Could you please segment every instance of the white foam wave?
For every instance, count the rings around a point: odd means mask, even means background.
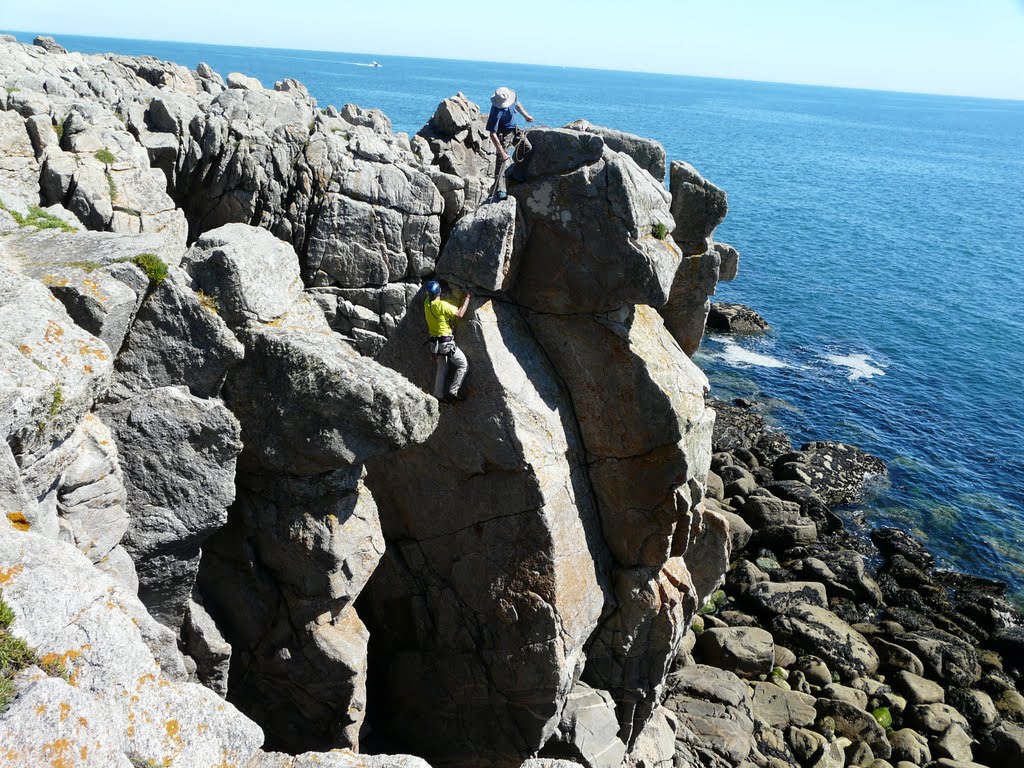
[[[723,348],[718,355],[724,362],[737,366],[755,366],[769,368],[786,368],[790,366],[776,358],[747,349],[732,341],[725,339]]]
[[[848,380],[853,381],[863,378],[869,379],[875,376],[882,376],[886,373],[874,364],[869,355],[863,354],[853,354],[851,355],[828,355],[824,357],[829,363],[849,369]]]

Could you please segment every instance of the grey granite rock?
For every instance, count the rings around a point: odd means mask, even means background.
[[[790,726],[809,727],[816,721],[815,700],[813,696],[795,691],[783,689],[771,682],[752,682],[753,693],[752,702],[752,711],[755,719],[772,727],[785,728]]]
[[[943,687],[937,683],[904,670],[897,673],[894,682],[906,694],[909,704],[921,704],[944,703],[945,699]]]
[[[101,341],[74,324],[63,307],[40,282],[0,267],[0,341],[0,423],[0,429],[22,466],[29,460],[26,455],[49,452],[53,442],[62,440],[70,434],[93,403],[107,388],[112,364],[109,348]]]
[[[187,386],[196,397],[207,398],[218,396],[228,373],[244,356],[244,348],[231,332],[218,312],[219,306],[213,298],[197,294],[190,286],[190,281],[185,273],[173,268],[167,278],[146,297],[137,314],[130,334],[115,362],[114,391],[118,396],[125,397],[136,392],[168,386]]]
[[[224,397],[243,425],[243,437],[255,460],[268,468],[304,476],[355,465],[427,438],[437,424],[437,402],[398,374],[362,356],[331,331],[318,307],[304,299],[279,319],[264,325],[254,324],[238,332],[246,348],[245,357],[228,379]]]
[[[885,730],[872,714],[857,706],[841,700],[818,698],[816,705],[818,718],[830,718],[834,725],[836,734],[847,737],[852,741],[864,741],[869,744],[874,755],[887,760],[893,753],[893,748],[888,739]]]
[[[14,632],[38,649],[44,661],[62,660],[69,680],[45,677],[37,668],[25,671],[15,683],[22,695],[0,717],[0,738],[12,765],[48,765],[58,758],[86,765],[131,765],[130,758],[140,761],[170,759],[185,765],[212,765],[223,760],[244,764],[255,753],[263,739],[261,731],[230,705],[203,687],[183,682],[185,671],[171,634],[152,619],[137,598],[116,581],[94,569],[89,561],[71,546],[0,524],[0,573],[4,574],[4,599],[15,612]],[[79,763],[82,745],[95,760]]]
[[[748,594],[750,600],[762,610],[772,615],[784,615],[789,613],[792,608],[801,605],[811,605],[827,610],[828,604],[825,588],[820,584],[815,582],[790,582],[782,583],[762,582],[752,586]]]
[[[513,286],[518,266],[518,252],[526,238],[522,229],[526,222],[520,220],[517,234],[517,206],[515,198],[509,198],[504,201],[483,206],[461,218],[453,228],[436,267],[439,276],[453,280],[472,289],[481,288],[487,291],[507,291]]]
[[[65,54],[69,52],[62,46],[51,36],[38,35],[33,39],[33,44],[52,54]]]
[[[925,671],[930,677],[943,680],[952,685],[962,687],[970,687],[981,678],[981,668],[975,648],[970,644],[954,636],[939,629],[927,629],[914,632],[903,633],[894,637],[894,641],[920,658],[924,665]]]
[[[75,323],[104,342],[115,355],[120,348],[138,305],[138,296],[134,290],[102,269],[85,270],[79,267],[58,267],[29,272],[41,280],[62,303]]]
[[[181,643],[185,653],[193,659],[196,665],[196,678],[204,685],[222,697],[226,697],[228,686],[228,673],[232,648],[220,632],[212,618],[201,605],[190,599],[187,605],[181,632]]]
[[[776,617],[772,623],[772,629],[781,635],[782,641],[793,646],[798,646],[823,658],[831,668],[846,676],[874,674],[879,664],[878,656],[865,638],[828,610],[813,606],[795,606],[788,615]]]
[[[728,334],[756,334],[770,331],[771,327],[762,317],[753,310],[741,304],[726,302],[712,302],[706,325],[708,330]]]
[[[361,467],[301,478],[264,471],[240,475],[238,499],[232,509],[229,524],[206,544],[198,585],[207,609],[231,644],[236,667],[246,671],[232,683],[232,697],[247,714],[272,729],[274,744],[287,747],[345,745],[356,748],[365,710],[368,632],[352,605],[380,559],[384,548],[375,502],[361,481]]]
[[[549,741],[546,748],[571,757],[589,768],[619,768],[626,753],[626,746],[617,736],[619,725],[615,713],[615,703],[607,692],[593,689],[582,683],[576,686],[566,699],[561,720],[555,733]]]
[[[714,250],[718,253],[720,266],[719,271],[719,281],[732,281],[737,277],[739,267],[740,255],[736,248],[728,244],[715,242],[713,246]]]
[[[241,325],[248,321],[266,323],[283,315],[297,300],[302,290],[298,260],[292,248],[265,230],[240,224],[229,224],[203,234],[184,257],[182,267],[192,276],[196,289],[213,298],[227,322],[233,325]]]
[[[615,151],[624,153],[632,157],[638,165],[652,175],[659,183],[664,181],[666,170],[666,153],[661,144],[656,141],[617,130],[594,125],[586,120],[577,120],[564,127],[572,130],[595,134],[602,138],[606,146]]]
[[[517,310],[504,302],[474,302],[471,316],[456,327],[456,337],[474,366],[465,402],[443,408],[437,428],[424,445],[411,445],[395,457],[385,456],[368,462],[367,482],[376,498],[388,547],[365,595],[371,637],[379,641],[382,652],[396,654],[387,682],[389,721],[427,754],[522,755],[539,748],[557,723],[562,702],[584,662],[584,642],[596,630],[608,587],[601,534],[586,481],[581,447],[574,427],[565,421],[569,408],[567,395]],[[423,386],[434,373],[422,345],[422,319],[406,317],[378,359]],[[502,499],[502,514],[495,515],[494,499]],[[494,722],[508,723],[509,728],[495,731]]]
[[[931,752],[926,738],[910,728],[903,728],[889,735],[889,739],[891,746],[891,760],[897,764],[901,761],[906,761],[915,765],[923,765],[931,761]]]
[[[774,663],[774,646],[772,636],[764,629],[743,627],[720,628],[707,629],[699,636],[697,646],[702,658],[709,663],[743,677],[754,677],[770,672]]]
[[[654,233],[658,224],[670,223],[667,193],[629,157],[609,151],[604,155],[599,154],[592,164],[558,176],[540,176],[509,190],[517,198],[531,231],[525,247],[514,294],[519,303],[536,310],[557,313],[602,312],[616,309],[623,303],[661,306],[669,299],[669,292],[681,255],[670,241],[658,239]],[[564,141],[577,141],[571,134]]]
[[[707,180],[690,164],[679,161],[672,161],[670,169],[670,189],[672,200],[672,216],[676,220],[672,236],[687,255],[704,253],[708,247],[708,240],[715,228],[725,218],[728,208],[725,192]]]
[[[182,387],[167,387],[145,391],[124,400],[102,406],[99,413],[115,434],[125,476],[131,521],[123,543],[137,564],[141,598],[160,621],[176,631],[181,625],[198,567],[201,542],[226,522],[226,510],[234,498],[235,460],[242,448],[238,420],[217,400],[199,400]]]
[[[665,686],[666,695],[664,706],[675,713],[684,731],[676,738],[692,751],[701,765],[730,766],[743,764],[755,750],[751,695],[745,682],[726,671],[702,665],[682,667],[668,676]]]

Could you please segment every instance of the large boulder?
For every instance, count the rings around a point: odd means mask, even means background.
[[[172,267],[168,277],[145,297],[122,349],[115,362],[116,371],[113,386],[114,392],[122,398],[143,390],[184,385],[197,397],[208,398],[219,394],[228,373],[244,355],[244,349],[219,315],[219,306],[211,297],[199,295],[191,289],[188,275]]]
[[[863,636],[827,609],[812,605],[792,606],[788,615],[776,617],[772,623],[773,630],[781,640],[789,645],[801,648],[824,659],[832,669],[848,677],[873,675],[879,664],[879,656]]]
[[[292,749],[314,746],[325,749],[340,744],[356,748],[365,710],[368,632],[353,605],[380,559],[384,548],[375,502],[361,480],[361,467],[302,478],[272,472],[245,474],[239,478],[239,493],[226,527],[212,538],[204,551],[198,586],[205,606],[230,644],[236,672],[230,686],[231,696],[248,715],[269,727],[272,747]]]
[[[677,554],[685,549],[687,529],[683,523],[703,496],[702,484],[711,460],[707,448],[713,420],[701,397],[707,380],[670,339],[657,313],[645,306],[605,316],[527,314],[531,327],[569,391],[586,452],[605,538],[618,563],[628,566],[656,566],[668,560],[675,540]]]
[[[664,706],[674,713],[685,730],[677,738],[677,745],[688,747],[697,759],[692,764],[719,766],[741,765],[756,751],[751,693],[747,684],[731,673],[714,667],[692,664],[676,670],[666,678]]]
[[[425,443],[368,463],[368,482],[377,500],[388,548],[367,592],[372,645],[392,659],[387,680],[387,724],[424,752],[484,760],[504,759],[538,750],[557,728],[563,703],[585,661],[584,644],[596,627],[605,602],[601,536],[586,480],[582,448],[571,420],[571,406],[558,379],[515,307],[504,302],[488,301],[473,307],[472,318],[455,332],[471,363],[472,386],[467,385],[467,401],[442,412],[438,428]],[[433,373],[422,347],[422,319],[407,317],[379,359],[425,386]]]
[[[63,668],[63,676],[49,677],[37,667],[31,667],[15,677],[16,699],[0,716],[0,737],[5,765],[127,765],[168,760],[185,765],[245,764],[257,751],[264,737],[259,728],[206,687],[184,682],[186,669],[175,646],[175,635],[152,619],[140,601],[124,586],[93,568],[90,562],[70,545],[11,528],[6,521],[0,521],[0,576],[4,599],[16,617],[11,631],[37,649],[41,661],[51,669]]]
[[[316,304],[304,298],[282,317],[268,324],[254,324],[238,331],[246,348],[244,359],[232,373],[225,386],[225,399],[242,424],[247,451],[244,459],[270,469],[298,475],[310,475],[354,465],[423,440],[434,430],[438,416],[436,401],[401,376],[358,353],[331,330]]]
[[[240,325],[248,321],[267,323],[281,316],[294,304],[302,290],[298,261],[292,248],[264,230],[241,224],[228,224],[202,235],[184,257],[182,267],[192,276],[195,288],[211,298],[226,321],[232,325]]]
[[[614,129],[593,125],[589,121],[580,119],[569,124],[565,128],[599,135],[610,149],[631,156],[638,165],[649,173],[659,182],[664,182],[666,170],[666,155],[664,147],[657,141],[627,133]]]
[[[201,543],[227,521],[227,508],[234,499],[235,460],[242,448],[238,421],[219,401],[197,399],[183,387],[162,387],[102,406],[99,413],[115,435],[125,476],[131,521],[123,543],[136,562],[140,583],[140,596],[155,617],[176,631],[180,628],[198,569]]]
[[[531,180],[509,189],[519,202],[530,227],[530,236],[525,246],[514,295],[519,303],[537,311],[564,314],[614,311],[623,303],[660,306],[666,303],[681,254],[671,241],[658,236],[659,227],[671,229],[668,193],[626,155],[606,150],[575,157],[576,167],[543,162],[543,156],[531,161]],[[552,132],[552,139],[536,144],[534,152],[542,152],[550,144],[565,152],[556,138],[573,139],[571,132]]]
[[[51,450],[53,443],[64,439],[74,430],[85,413],[107,388],[112,365],[110,350],[104,343],[76,325],[62,306],[40,282],[0,267],[0,344],[0,429],[22,467]]]
[[[687,255],[701,254],[708,250],[710,237],[714,230],[724,218],[728,209],[726,193],[707,180],[690,164],[679,161],[672,161],[670,169],[670,189],[672,201],[671,211],[676,225],[671,235]]]
[[[486,291],[508,291],[513,284],[518,266],[518,252],[526,238],[522,230],[525,224],[520,218],[517,232],[518,207],[514,197],[482,207],[460,219],[453,228],[436,267],[439,277],[451,279],[474,289],[481,288]]]

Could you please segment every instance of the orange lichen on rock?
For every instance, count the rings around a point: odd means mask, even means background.
[[[44,333],[44,339],[51,344],[60,342],[65,332],[63,328],[59,324],[52,320],[48,320],[46,330]]]
[[[59,706],[60,710],[60,721],[63,722],[66,720],[70,713],[71,707],[69,703],[65,702],[61,702]]]
[[[87,292],[99,301],[104,302],[108,301],[108,297],[101,292],[98,281],[93,278],[87,278],[82,281],[83,286]]]
[[[8,520],[14,528],[20,531],[28,531],[30,528],[30,522],[22,511],[13,511],[6,514]]]
[[[64,738],[55,740],[44,745],[42,750],[48,765],[54,768],[72,768],[74,765],[73,746],[70,740]]]
[[[26,356],[31,356],[33,351],[31,346],[23,344],[18,347],[18,349],[21,353]]]
[[[6,586],[17,576],[24,570],[24,565],[19,564],[7,569],[0,568],[0,586]]]
[[[96,343],[86,340],[78,340],[78,354],[85,356],[92,356],[100,360],[106,360],[109,356],[107,349],[100,343]]]

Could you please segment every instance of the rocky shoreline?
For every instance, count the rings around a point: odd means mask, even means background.
[[[849,445],[817,442],[793,449],[787,436],[769,428],[752,401],[727,403],[711,398],[717,416],[706,504],[730,519],[733,556],[723,586],[695,620],[683,646],[689,649],[668,679],[666,705],[694,735],[692,765],[709,766],[759,765],[839,768],[843,766],[964,768],[1021,764],[1024,759],[1024,697],[1020,695],[1022,616],[1005,600],[1005,584],[939,569],[922,544],[898,529],[851,530],[831,511],[832,506],[858,503],[864,481],[885,470],[883,463]]]

